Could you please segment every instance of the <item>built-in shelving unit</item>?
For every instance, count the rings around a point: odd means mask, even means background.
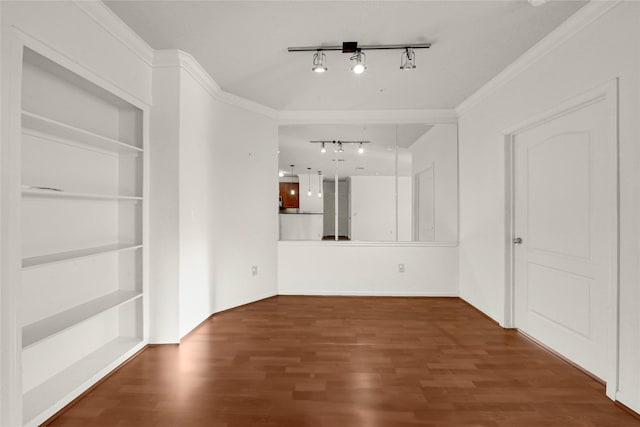
[[[22,243],[21,308],[23,418],[25,426],[40,424],[145,345],[145,290],[143,274],[144,246],[143,232],[144,176],[143,111],[108,91],[33,51],[25,49],[22,80],[21,201]]]

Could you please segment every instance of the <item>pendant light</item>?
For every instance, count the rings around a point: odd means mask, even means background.
[[[291,168],[291,188],[290,193],[291,195],[295,195],[296,193],[294,185],[293,187],[294,171],[294,166],[292,163]]]
[[[321,171],[318,171],[318,197],[321,198],[322,196],[322,175]]]
[[[310,184],[311,179],[310,177],[310,173],[311,169],[312,168],[308,167],[308,190],[307,195],[310,197],[312,194]]]

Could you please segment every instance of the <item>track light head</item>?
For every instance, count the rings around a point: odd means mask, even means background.
[[[364,53],[360,50],[359,50],[349,59],[355,63],[352,67],[352,71],[356,74],[361,74],[366,70],[365,59],[366,57]]]
[[[411,70],[416,68],[415,61],[415,53],[412,48],[408,47],[407,47],[401,56],[401,64],[400,69],[406,71]]]
[[[363,154],[364,152],[364,147],[362,142],[359,143],[358,152],[359,154]]]
[[[337,146],[335,151],[336,153],[340,153],[344,152],[343,145],[342,147],[342,142],[337,142]]]
[[[317,73],[323,73],[327,71],[328,69],[326,66],[326,56],[323,52],[319,51],[318,51],[314,54],[313,59],[313,65],[312,70]]]
[[[321,153],[326,153],[326,151],[325,142],[322,142],[321,145]]]

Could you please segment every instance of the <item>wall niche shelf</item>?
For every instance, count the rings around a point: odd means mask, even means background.
[[[22,115],[22,124],[24,133],[31,133],[44,138],[58,140],[62,143],[68,142],[74,144],[82,144],[99,149],[119,153],[125,153],[134,154],[143,152],[143,149],[133,145],[92,132],[49,118],[39,115],[35,113],[23,110]]]
[[[144,115],[148,112],[26,47],[23,52],[21,135],[20,145],[21,199],[20,207],[21,227],[20,317],[19,334],[22,338],[22,374],[23,424],[28,426],[40,425],[146,344],[146,293],[144,231],[145,182]]]
[[[37,387],[23,394],[25,420],[36,420],[40,414],[44,413],[50,408],[64,407],[66,401],[65,397],[79,394],[140,349],[143,343],[141,339],[131,338],[116,338],[101,347],[67,368],[63,370]]]
[[[27,348],[37,343],[93,317],[103,312],[117,307],[142,296],[142,292],[132,291],[118,290],[67,310],[25,326],[22,329],[22,336],[23,348]]]
[[[128,251],[142,248],[141,244],[116,243],[114,244],[88,248],[64,252],[26,258],[22,259],[22,268],[25,269],[57,263],[76,260],[80,259],[104,254]]]
[[[131,201],[135,202],[144,200],[139,196],[128,196],[114,195],[100,194],[82,193],[72,192],[50,189],[44,189],[35,187],[33,188],[23,188],[22,193],[23,197],[61,198],[88,199],[119,200],[124,201]]]

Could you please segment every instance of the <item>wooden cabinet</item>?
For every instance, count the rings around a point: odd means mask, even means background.
[[[299,183],[280,182],[279,186],[279,190],[280,200],[282,201],[281,208],[299,208]],[[295,194],[291,194],[292,189],[294,190]]]

